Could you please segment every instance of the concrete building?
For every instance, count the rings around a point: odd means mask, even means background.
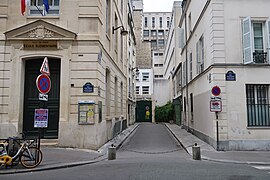
[[[181,34],[183,31],[178,27],[182,11],[181,5],[181,1],[174,1],[171,18],[170,28],[169,28],[167,41],[164,53],[163,63],[164,65],[163,72],[164,76],[163,81],[164,81],[168,84],[163,88],[168,88],[166,96],[161,96],[161,91],[158,95],[157,93],[161,90],[158,87],[156,93],[155,91],[155,96],[164,98],[163,103],[163,104],[168,102],[169,101],[173,102],[175,109],[175,123],[180,125],[181,123],[181,110],[182,92],[181,79],[179,75],[181,66],[181,53],[180,44],[181,42],[179,41]]]
[[[129,52],[135,52],[135,38],[131,35],[125,36],[127,27],[130,31],[133,27],[127,22],[132,20],[127,14],[130,10],[127,1],[97,0],[86,1],[80,0],[69,1],[65,3],[60,0],[50,1],[50,8],[45,17],[41,0],[35,0],[26,5],[26,11],[23,16],[20,11],[21,7],[17,0],[1,0],[0,5],[0,82],[0,138],[4,138],[17,135],[21,132],[26,131],[27,135],[37,137],[40,127],[44,127],[47,121],[48,127],[40,129],[42,138],[57,138],[60,146],[97,149],[129,124],[133,123],[131,109],[127,112],[129,102],[128,94],[132,89],[127,88],[130,84],[128,79],[133,79],[128,74],[128,68],[137,59]],[[47,56],[50,70],[51,88],[48,94],[48,101],[39,101],[39,91],[35,85],[43,60]],[[44,82],[38,81],[39,86],[46,89],[49,84],[48,77]],[[41,118],[45,121],[43,125],[37,123]],[[48,111],[35,111],[41,108],[48,109]]]
[[[143,28],[143,42],[150,42],[151,44],[151,67],[153,70],[154,75],[153,76],[153,88],[154,90],[153,95],[153,99],[155,103],[155,105],[160,106],[161,106],[167,103],[169,94],[164,94],[164,89],[167,93],[166,89],[169,90],[168,83],[164,78],[164,67],[163,69],[164,55],[165,45],[167,41],[168,33],[171,23],[171,19],[172,17],[171,12],[143,12],[142,22]]]
[[[136,122],[154,122],[154,109],[155,105],[153,102],[153,72],[152,68],[151,49],[151,43],[148,41],[143,41],[143,35],[142,37],[143,27],[142,23],[143,15],[143,0],[133,0],[134,19],[135,31],[135,36],[137,41],[136,50]]]
[[[268,8],[270,5],[270,1],[266,0],[249,1],[235,0],[231,1],[225,0],[184,0],[182,4],[183,12],[180,21],[179,26],[184,32],[180,38],[180,41],[185,42],[181,48],[181,61],[177,63],[174,79],[176,85],[181,77],[182,89],[183,115],[183,123],[184,127],[219,150],[270,150],[269,145],[270,130],[269,89],[270,80],[267,75],[270,74],[269,64],[270,26],[269,18],[270,14]]]

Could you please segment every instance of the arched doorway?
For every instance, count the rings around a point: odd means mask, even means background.
[[[50,73],[51,85],[51,89],[48,95],[48,101],[39,101],[39,92],[36,86],[36,79],[40,73],[40,69],[42,65],[44,58],[34,58],[36,59],[25,60],[25,74],[24,95],[23,126],[23,130],[28,137],[37,137],[39,132],[38,128],[34,128],[34,115],[35,109],[44,108],[48,109],[48,127],[41,130],[41,138],[58,138],[59,118],[59,112],[60,90],[60,66],[61,62],[60,59],[52,58],[48,58]]]

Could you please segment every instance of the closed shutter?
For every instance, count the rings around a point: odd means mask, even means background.
[[[177,44],[178,42],[178,48],[179,48],[183,49],[185,45],[185,40],[184,29],[182,28],[177,28],[178,39]]]
[[[267,47],[268,47],[267,51],[267,55],[269,64],[270,64],[270,17],[267,21],[267,31],[268,39],[268,43]]]
[[[251,25],[251,21],[250,17],[246,17],[248,18],[243,19],[243,25],[242,23],[243,33],[242,31],[243,35],[243,46],[244,64],[252,63],[253,61],[253,56],[252,52],[253,54],[252,42]]]

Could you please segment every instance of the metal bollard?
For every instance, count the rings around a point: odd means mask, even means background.
[[[197,144],[196,142],[195,144],[192,148],[193,159],[196,160],[201,160],[201,155],[200,148]]]
[[[116,158],[116,147],[112,144],[108,149],[108,160],[115,160]]]

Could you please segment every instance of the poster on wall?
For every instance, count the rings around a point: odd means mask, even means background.
[[[79,101],[78,106],[78,123],[81,124],[94,124],[95,122],[95,102],[93,101]]]
[[[48,126],[48,109],[35,109],[34,120],[34,128],[47,128]]]

